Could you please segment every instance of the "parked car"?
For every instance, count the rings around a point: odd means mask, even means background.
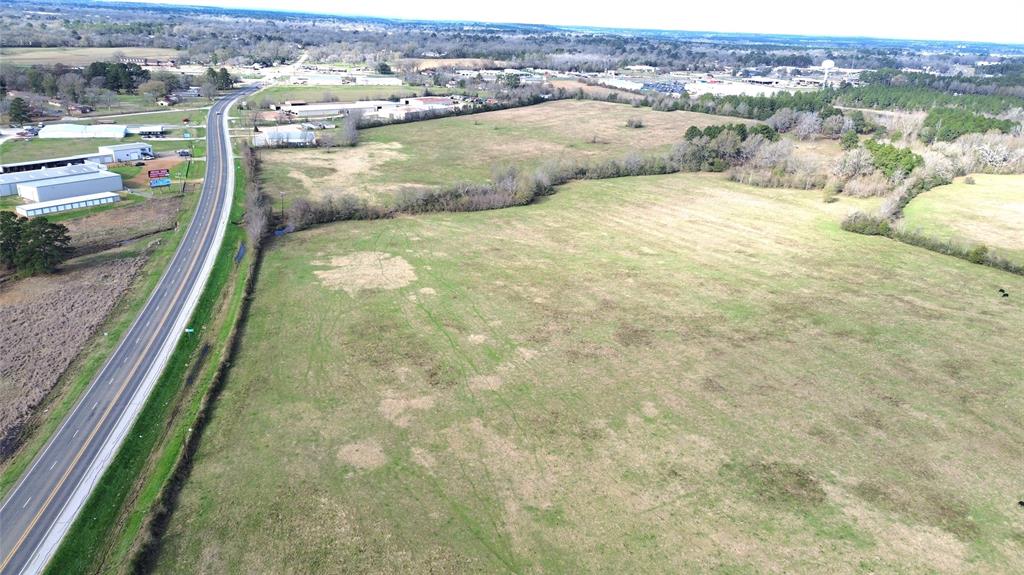
[[[176,152],[178,156],[183,157],[189,157],[192,155],[191,151],[190,151],[186,149],[181,149]]]
[[[134,166],[138,167],[142,167],[145,166],[145,162],[139,161],[134,163]]]

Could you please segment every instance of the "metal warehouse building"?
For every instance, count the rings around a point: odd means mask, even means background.
[[[111,153],[90,153],[64,157],[5,164],[0,165],[0,174],[5,174],[36,170],[44,168],[58,167],[77,164],[83,164],[87,162],[100,163],[109,163],[113,161]]]
[[[104,146],[97,148],[100,153],[112,155],[114,162],[133,161],[153,156],[152,146],[150,144],[138,142],[139,143],[132,143]]]
[[[18,185],[21,184],[97,172],[107,169],[104,165],[86,161],[84,163],[66,166],[0,174],[0,197],[18,194]]]
[[[92,138],[124,138],[127,132],[127,127],[124,125],[104,125],[60,124],[49,124],[40,129],[38,135],[39,138],[56,138],[69,139]]]
[[[16,206],[15,209],[18,214],[27,217],[35,217],[69,210],[118,202],[121,198],[117,193],[105,192],[104,193],[90,194],[68,198]]]
[[[117,173],[106,171],[94,172],[32,182],[25,182],[17,185],[19,195],[34,202],[44,202],[84,195],[121,191],[123,187],[121,176]]]

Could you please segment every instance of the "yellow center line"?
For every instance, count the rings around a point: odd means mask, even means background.
[[[53,499],[69,476],[118,401],[143,360],[147,354],[143,351],[138,360],[134,364],[118,391],[98,422],[82,445],[77,454],[34,517],[3,562],[0,566],[0,572],[4,569],[15,555],[42,515],[48,508]],[[162,327],[166,322],[174,307],[173,302],[177,300],[188,283],[184,280],[176,291],[173,299],[165,312],[158,325]],[[199,259],[200,250],[196,249],[193,255],[186,273],[183,277],[188,278]],[[220,220],[215,213],[206,224],[200,237],[206,237],[213,223]],[[162,330],[158,329],[153,331],[143,350],[148,350],[155,340],[157,335]],[[217,189],[223,184],[224,169],[216,175]]]

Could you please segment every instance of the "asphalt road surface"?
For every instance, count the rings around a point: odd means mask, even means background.
[[[219,100],[212,108],[208,122],[206,175],[197,209],[181,243],[147,303],[112,355],[50,440],[0,506],[0,575],[33,574],[42,571],[131,427],[183,332],[208,277],[227,223],[234,180],[232,154],[226,128],[227,112],[233,100],[254,90],[248,88]]]

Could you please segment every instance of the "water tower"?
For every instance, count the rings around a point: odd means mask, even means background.
[[[821,66],[824,71],[824,77],[823,86],[827,87],[829,83],[829,79],[830,71],[835,67],[835,63],[832,59],[827,59],[822,62]]]

